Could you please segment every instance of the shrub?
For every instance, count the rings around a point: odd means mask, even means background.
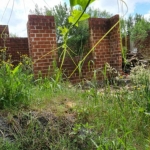
[[[9,62],[7,62],[3,61],[0,65],[0,87],[1,85],[0,92],[0,108],[16,106],[24,104],[26,105],[30,102],[29,101],[31,94],[31,85],[32,75],[28,75],[24,72],[22,70],[23,67],[21,63],[15,67]]]

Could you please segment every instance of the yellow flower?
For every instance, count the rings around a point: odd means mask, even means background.
[[[19,64],[20,65],[22,65],[21,61]]]
[[[122,77],[124,76],[119,76],[120,79],[124,78]]]

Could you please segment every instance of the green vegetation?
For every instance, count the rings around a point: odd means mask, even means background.
[[[0,150],[27,150],[25,149],[33,150],[59,150],[63,149],[72,150],[85,150],[89,149],[102,150],[118,149],[125,150],[125,149],[146,150],[150,149],[150,95],[150,71],[145,69],[144,66],[139,66],[133,69],[130,76],[132,82],[126,86],[121,85],[117,86],[117,81],[113,86],[109,84],[109,80],[106,78],[107,68],[102,71],[102,73],[107,81],[100,89],[96,80],[96,73],[93,74],[93,80],[88,82],[88,88],[86,91],[83,84],[72,85],[72,84],[63,80],[61,71],[56,66],[56,62],[53,63],[54,71],[53,75],[43,78],[39,75],[38,79],[34,79],[32,74],[29,70],[30,66],[30,58],[24,57],[23,61],[15,67],[12,66],[11,61],[1,61],[0,70],[0,84],[2,88],[0,90],[0,102],[1,106],[0,113]],[[6,51],[2,51],[2,55]]]
[[[122,33],[122,37],[126,37],[127,35],[130,36],[131,39],[134,43],[136,48],[137,47],[139,48],[145,45],[142,45],[142,43],[146,38],[148,35],[148,33],[150,29],[150,22],[143,17],[142,15],[138,14],[137,14],[134,16],[130,15],[127,19],[123,19],[121,22]]]
[[[118,87],[115,81],[113,86],[109,84],[109,80],[106,78],[107,70],[107,64],[102,72],[102,73],[107,81],[103,88],[99,88],[97,84],[95,70],[93,74],[93,80],[88,82],[89,85],[87,91],[82,84],[74,85],[63,80],[61,70],[56,67],[56,63],[53,64],[54,70],[53,75],[50,75],[44,78],[40,76],[36,79],[34,79],[30,69],[30,59],[26,58],[19,64],[16,67],[12,66],[11,61],[6,61],[5,56],[5,49],[1,50],[0,73],[0,86],[2,87],[0,90],[0,104],[1,108],[0,112],[0,149],[5,150],[83,150],[149,150],[150,148],[150,72],[143,67],[135,68],[131,73],[132,82],[127,86],[119,85]],[[75,20],[71,18],[72,26],[76,25],[78,19],[81,19],[82,15],[80,13],[75,13],[74,15]],[[69,29],[65,28],[60,28],[63,34],[64,42],[67,38]],[[78,0],[85,10],[85,2]],[[73,7],[78,2],[72,0],[71,6]],[[64,48],[66,48],[67,43],[64,43]],[[80,14],[79,17],[75,17],[77,15]],[[64,51],[64,57],[66,52]],[[119,78],[123,78],[120,75]]]
[[[25,72],[23,64],[21,63],[15,67],[13,67],[13,64],[11,64],[10,60],[7,60],[7,62],[4,58],[6,51],[6,50],[5,48],[1,50],[1,56],[3,57],[0,57],[1,58],[0,65],[0,86],[1,84],[0,93],[0,108],[13,107],[13,106],[22,105],[20,104],[28,105],[29,100],[31,96],[31,92],[30,88],[32,87],[32,83],[31,83],[33,76],[32,74],[27,74],[27,72]]]
[[[85,90],[82,89],[82,85],[73,85],[62,80],[62,75],[59,69],[55,67],[55,72],[53,76],[45,78],[40,77],[36,80],[28,81],[28,74],[25,72],[24,80],[22,80],[22,73],[20,73],[21,77],[16,74],[12,81],[10,80],[16,67],[7,72],[6,78],[13,83],[13,89],[8,83],[6,90],[10,92],[1,93],[1,97],[5,97],[5,99],[1,99],[1,104],[5,104],[2,110],[0,119],[3,117],[9,126],[8,135],[2,127],[0,134],[1,135],[0,142],[0,149],[5,150],[5,149],[12,150],[23,150],[27,149],[32,150],[38,149],[51,150],[67,149],[80,150],[95,149],[99,150],[122,149],[148,150],[150,147],[150,94],[150,72],[141,66],[132,70],[131,75],[132,83],[127,86],[117,86],[119,87],[109,85],[109,81],[103,88],[98,88],[94,80],[90,82],[89,89]],[[1,66],[1,73],[4,66],[7,71],[8,64],[3,62]],[[25,92],[26,98],[24,95],[24,91],[31,91],[30,92]],[[26,83],[22,82],[25,80],[29,82]],[[15,88],[16,84],[18,85],[18,89]],[[6,84],[1,83],[1,86]],[[20,63],[17,67],[20,67]]]

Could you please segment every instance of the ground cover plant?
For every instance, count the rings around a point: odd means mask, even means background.
[[[132,84],[125,86],[120,86],[116,89],[116,85],[112,86],[107,83],[103,88],[96,88],[95,83],[91,81],[91,86],[86,90],[82,89],[82,85],[73,85],[69,83],[63,82],[60,80],[56,82],[55,78],[51,79],[47,78],[44,79],[40,78],[33,85],[30,90],[32,90],[32,96],[27,106],[28,107],[18,107],[14,102],[15,108],[8,105],[7,109],[1,109],[0,123],[5,125],[5,127],[1,125],[0,139],[0,149],[21,150],[27,149],[31,150],[40,149],[38,150],[55,149],[57,150],[62,149],[84,150],[89,149],[106,150],[115,149],[133,149],[138,150],[150,148],[150,102],[149,71],[140,66],[141,74],[136,72],[140,70],[135,68],[131,74]]]
[[[0,73],[4,76],[1,80],[1,86],[3,86],[1,94],[1,101],[0,120],[0,149],[5,150],[5,149],[12,150],[26,150],[24,149],[34,150],[69,149],[77,150],[92,149],[101,150],[132,149],[139,150],[144,149],[148,150],[150,147],[150,94],[150,71],[142,66],[135,67],[131,72],[130,76],[131,82],[129,85],[117,86],[117,82],[112,85],[109,84],[109,80],[104,84],[102,88],[99,88],[96,80],[95,74],[93,74],[93,80],[87,82],[90,82],[88,89],[84,89],[84,85],[81,84],[73,85],[69,82],[63,81],[63,77],[61,71],[56,66],[55,61],[53,65],[55,71],[53,75],[43,78],[39,75],[39,79],[34,79],[31,73],[27,72],[23,69],[19,71],[19,76],[17,73],[19,67],[26,68],[23,62],[14,67],[13,68],[10,62],[1,61],[1,68]],[[124,77],[120,76],[118,78],[122,79]]]
[[[114,80],[113,85],[110,85],[110,81],[106,77],[106,67],[102,72],[106,81],[102,88],[99,88],[96,78],[95,73],[93,73],[93,79],[87,83],[90,83],[88,89],[84,89],[84,85],[80,84],[74,85],[66,81],[63,81],[62,71],[56,67],[55,61],[53,66],[54,73],[51,75],[43,78],[40,74],[38,78],[35,79],[30,71],[28,71],[29,68],[23,60],[19,65],[13,67],[11,61],[7,61],[3,59],[0,63],[0,84],[2,88],[0,90],[0,102],[1,106],[0,113],[0,149],[3,150],[66,150],[132,150],[150,150],[150,71],[141,66],[132,70],[130,75],[131,83],[127,85],[117,85],[118,83]],[[121,80],[124,76],[118,76]],[[73,1],[73,7],[76,1]]]

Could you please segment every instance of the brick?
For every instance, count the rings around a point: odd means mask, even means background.
[[[30,30],[30,33],[41,33],[39,31],[41,30]]]
[[[52,35],[48,33],[46,34],[47,33],[43,34],[42,33],[43,37],[50,37]],[[55,34],[55,36],[56,36],[56,35]]]
[[[33,39],[35,42],[40,41],[41,41],[41,37],[35,37],[37,38],[33,38]],[[32,39],[32,38],[31,37],[31,39]]]
[[[41,26],[36,26],[36,28],[37,30],[42,29],[44,28]]]
[[[40,33],[38,33],[37,32],[36,37],[42,37],[44,35]]]

